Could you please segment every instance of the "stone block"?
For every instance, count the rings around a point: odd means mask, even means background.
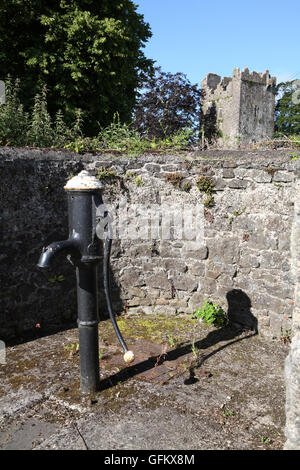
[[[188,305],[186,300],[183,300],[175,298],[176,299],[172,299],[168,300],[169,305],[175,307],[177,309],[182,309],[187,307],[187,305]]]
[[[232,221],[233,231],[239,229],[248,234],[250,234],[257,231],[260,226],[260,222],[259,221],[255,216],[252,215],[248,216],[250,215],[241,214],[241,215],[234,217],[233,217]]]
[[[198,261],[196,260],[188,263],[188,272],[194,276],[204,276],[205,270],[205,262],[203,261]]]
[[[196,290],[198,286],[198,280],[194,277],[187,274],[176,274],[178,275],[173,275],[172,279],[173,285],[176,290],[181,290],[189,292],[192,292]]]
[[[272,312],[272,313],[270,316],[270,326],[272,331],[273,337],[274,337],[278,339],[281,337],[282,331],[283,319],[283,315],[279,315],[278,313]]]
[[[171,288],[171,284],[170,282],[169,289],[165,290],[161,290],[160,293],[161,297],[168,299],[170,299],[174,298],[174,294],[175,295],[172,289]],[[176,294],[177,296],[177,293]]]
[[[281,251],[289,251],[291,247],[291,234],[289,233],[280,233],[278,237],[278,249]]]
[[[150,260],[150,261],[142,259],[141,262],[141,267],[144,273],[145,272],[153,272],[157,269],[156,268],[160,266],[160,264],[161,264],[159,259]]]
[[[158,315],[172,315],[176,314],[176,308],[172,306],[168,305],[155,305],[153,308],[153,312]]]
[[[183,251],[183,255],[187,258],[194,258],[200,260],[205,260],[208,256],[208,247],[202,243],[200,242],[195,241],[191,241],[189,242],[185,242],[185,244],[182,250]]]
[[[154,311],[152,306],[139,306],[137,307],[132,307],[128,308],[128,312],[126,312],[130,315],[139,315],[143,314],[147,315],[151,315],[155,312]]]
[[[183,273],[187,271],[187,266],[185,262],[185,261],[179,259],[167,258],[169,259],[165,259],[161,260],[161,264],[166,270],[167,271],[171,270]]]
[[[178,164],[166,164],[162,165],[162,171],[170,173],[168,172],[178,172],[180,169],[180,165]]]
[[[285,259],[285,255],[281,252],[277,251],[268,251],[262,250],[264,251],[260,251],[261,258],[260,259],[260,264],[262,268],[270,269],[271,268],[275,268],[280,269]]]
[[[159,298],[160,294],[160,290],[159,289],[155,289],[147,288],[147,297],[151,298],[154,302],[155,300],[155,299]]]
[[[294,176],[293,173],[286,172],[282,171],[277,171],[274,176],[273,181],[276,182],[283,182],[283,183],[287,182],[291,182],[294,180]]]
[[[223,172],[223,178],[234,178],[235,176],[235,174],[232,168],[227,168],[229,169],[224,169]]]
[[[151,257],[152,252],[149,243],[139,244],[133,242],[131,246],[126,250],[126,256],[133,258],[144,257]]]
[[[251,300],[253,308],[260,309],[269,310],[267,311],[277,312],[278,315],[281,314],[285,313],[287,307],[287,303],[283,300],[265,293],[259,293],[255,292],[251,297]]]
[[[221,178],[215,178],[213,179],[214,187],[214,191],[222,191],[226,188],[226,184],[224,180]]]
[[[206,278],[202,281],[201,286],[201,288],[202,292],[206,294],[206,296],[209,296],[215,294],[217,287],[217,281],[214,279]]]
[[[245,291],[246,294],[249,294],[253,292],[253,282],[250,276],[249,275],[241,274],[238,271],[238,275],[234,278],[234,284],[236,289],[240,289],[244,291]]]
[[[181,253],[179,248],[174,248],[169,241],[163,240],[163,242],[162,240],[158,249],[159,253],[162,258],[180,258]]]
[[[249,234],[249,236],[247,240],[247,247],[255,249],[258,253],[258,250],[266,250],[271,249],[273,250],[277,248],[278,240],[278,238],[269,233],[260,231],[257,231],[257,232]]]
[[[208,247],[210,255],[210,260],[213,261],[215,265],[222,264],[232,264],[237,262],[239,257],[239,245],[238,240],[234,237],[221,238],[213,240],[208,242]]]
[[[163,289],[170,289],[171,285],[169,280],[166,274],[164,273],[156,273],[149,276],[145,277],[145,281],[147,286],[154,288]]]
[[[123,288],[124,287],[137,287],[145,285],[145,283],[143,278],[143,274],[139,269],[132,267],[128,267],[130,268],[125,269],[120,276],[120,282]]]
[[[251,175],[254,181],[258,183],[270,183],[272,180],[272,175],[264,170],[252,170]]]
[[[128,300],[127,302],[127,306],[143,306],[152,305],[152,303],[151,299],[147,298],[134,297],[134,298]]]
[[[238,166],[236,162],[228,160],[229,161],[224,161],[223,163],[223,167],[226,168],[236,168]]]
[[[170,299],[160,298],[162,297],[158,298],[155,301],[155,305],[168,305],[170,301]]]
[[[144,169],[150,173],[154,174],[159,173],[161,169],[160,165],[151,163],[147,163],[146,165],[145,163]]]
[[[128,297],[136,297],[143,298],[147,295],[146,294],[145,290],[142,289],[137,287],[129,287],[126,290],[127,295],[128,293]]]
[[[227,275],[229,274],[222,273],[221,274],[217,279],[217,285],[221,284],[221,285],[225,286],[229,289],[234,287],[234,281],[231,276]]]
[[[207,268],[205,272],[205,277],[212,278],[212,279],[216,279],[221,275],[222,271],[221,266],[214,265]]]
[[[245,180],[238,179],[234,179],[228,182],[228,187],[232,189],[243,189],[247,188],[248,184],[249,183]]]
[[[197,308],[201,307],[206,299],[205,294],[202,292],[195,292],[190,298],[188,302],[188,306],[193,310],[194,310]]]
[[[259,257],[248,253],[243,253],[240,258],[239,262],[239,266],[242,267],[258,268],[260,265]]]

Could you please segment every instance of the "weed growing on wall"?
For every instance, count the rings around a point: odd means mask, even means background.
[[[118,178],[118,177],[114,171],[112,170],[101,167],[98,172],[97,174],[97,178],[101,181],[105,182],[110,184],[115,182]]]
[[[175,187],[180,187],[183,177],[180,173],[174,172],[175,173],[170,173],[165,176],[165,179],[171,184]]]
[[[200,175],[196,181],[196,184],[199,191],[206,194],[206,198],[203,199],[203,203],[205,207],[212,207],[216,204],[215,203],[213,195],[214,189],[214,184],[212,179],[208,176]]]
[[[212,180],[210,177],[201,175],[203,176],[199,176],[199,177],[196,182],[198,188],[200,192],[203,192],[209,195],[212,194],[214,185],[213,184]]]

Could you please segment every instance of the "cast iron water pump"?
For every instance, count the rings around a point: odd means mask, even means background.
[[[43,250],[38,263],[39,268],[48,268],[52,257],[61,252],[71,256],[76,268],[79,342],[80,360],[80,385],[82,393],[90,393],[98,390],[100,385],[99,374],[99,360],[98,327],[99,320],[98,307],[98,282],[97,275],[99,266],[103,261],[104,287],[108,310],[117,336],[125,352],[124,357],[125,362],[131,362],[135,359],[133,352],[128,350],[114,317],[110,296],[109,285],[109,261],[111,245],[111,237],[107,222],[107,213],[104,209],[102,197],[102,185],[98,179],[92,176],[87,171],[83,171],[69,181],[64,188],[67,192],[68,200],[69,236],[67,240],[52,243]],[[106,237],[104,247],[104,256],[102,256],[102,242],[105,229]]]

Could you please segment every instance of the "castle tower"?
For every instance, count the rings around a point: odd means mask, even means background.
[[[247,67],[241,72],[238,68],[233,70],[232,77],[225,77],[221,80],[220,76],[215,74],[209,73],[201,83],[204,94],[202,102],[203,128],[205,137],[209,138],[216,137],[218,142],[231,147],[236,147],[241,143],[250,143],[272,138],[274,131],[274,123],[276,84],[276,77],[271,77],[267,69],[264,73],[250,72]]]

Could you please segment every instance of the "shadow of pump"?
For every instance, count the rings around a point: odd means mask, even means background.
[[[200,367],[206,360],[227,347],[233,344],[258,334],[257,318],[251,313],[251,301],[247,294],[239,289],[234,289],[229,291],[226,296],[228,304],[227,314],[228,322],[226,326],[218,330],[215,330],[209,333],[206,338],[196,343],[196,347],[200,349],[206,349],[222,341],[230,341],[230,342],[207,354],[202,356],[194,365],[190,367],[190,377],[185,382],[186,386],[197,382],[195,375],[195,369]],[[248,335],[237,339],[233,339],[246,330],[253,332]]]
[[[251,311],[251,301],[246,293],[239,289],[234,289],[229,291],[226,296],[228,304],[228,310],[227,312],[228,316],[229,324],[236,324],[246,329],[249,329],[253,331],[258,332],[257,320],[254,316]]]
[[[189,369],[189,376],[184,382],[185,385],[189,385],[199,381],[195,377],[195,369],[199,368],[209,358],[235,343],[239,342],[258,334],[257,325],[257,320],[253,315],[251,311],[251,301],[247,294],[237,288],[228,292],[226,296],[228,304],[228,323],[223,327],[212,331],[204,338],[191,344],[191,343],[167,352],[159,362],[160,366],[165,361],[171,361],[191,353],[195,347],[200,350],[208,349],[214,346],[220,342],[229,341],[212,351],[202,355],[199,359],[193,361]],[[157,356],[153,356],[144,361],[126,368],[107,378],[101,382],[101,390],[107,389],[130,378],[154,368],[157,364]],[[243,332],[251,331],[248,335],[237,338]]]

